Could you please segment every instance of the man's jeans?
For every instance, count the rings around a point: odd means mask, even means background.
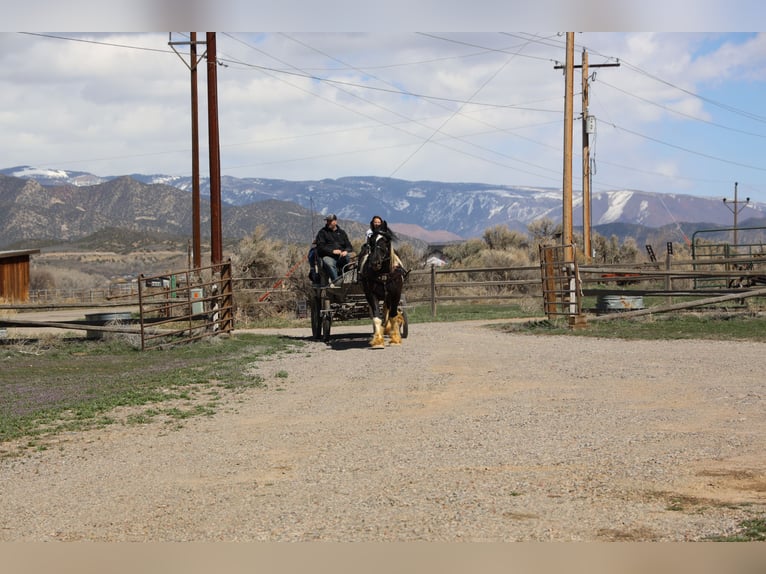
[[[339,257],[337,259],[333,256],[323,256],[322,259],[330,281],[334,282],[338,278],[339,270],[342,271],[343,267],[348,264],[350,260],[347,256]]]

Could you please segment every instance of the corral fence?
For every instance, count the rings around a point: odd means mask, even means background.
[[[740,293],[747,296],[747,289],[766,284],[766,254],[760,257],[755,248],[750,250],[751,256],[674,259],[671,249],[664,260],[643,263],[583,265],[576,260],[574,246],[555,245],[540,247],[540,261],[537,265],[523,266],[456,268],[431,266],[410,271],[404,287],[405,306],[428,305],[434,318],[440,306],[453,303],[534,302],[551,319],[563,318],[577,326],[583,313],[597,314],[641,308],[648,303],[673,303],[676,299],[689,300]],[[237,308],[242,309],[242,295],[248,295],[250,311],[266,312],[269,308],[275,313],[294,312],[297,317],[306,317],[307,294],[300,281],[286,282],[277,277],[234,279]],[[619,302],[615,309],[608,304],[612,297]]]
[[[233,330],[234,295],[230,260],[220,265],[202,267],[164,275],[147,276],[139,275],[138,287],[139,320],[142,351],[194,340],[208,336],[229,333]]]
[[[101,338],[108,333],[139,337],[142,350],[155,349],[231,332],[234,326],[234,295],[231,261],[222,264],[150,276],[141,274],[137,279],[136,289],[114,295],[112,289],[105,289],[103,299],[94,298],[84,301],[67,292],[66,301],[0,305],[0,310],[22,313],[0,316],[0,330],[5,327],[31,328],[48,327],[67,329],[86,330],[88,338]],[[84,319],[54,319],[24,318],[24,312],[29,311],[28,317],[39,317],[39,311],[80,310],[87,311]],[[136,306],[138,318],[133,317]]]
[[[763,236],[766,228],[758,226],[720,229],[699,229],[692,235],[692,257],[695,262],[694,269],[699,270],[713,269],[718,271],[755,272],[750,275],[755,277],[759,275],[757,267],[758,259],[766,256],[766,247]],[[700,279],[695,281],[695,287],[701,288],[730,286],[728,281],[724,284],[720,277],[713,277],[709,279]],[[723,233],[732,235],[732,242],[720,240]],[[735,237],[753,238],[749,240],[740,241]]]
[[[479,301],[515,300],[539,295],[540,287],[539,266],[496,267],[486,268],[453,268],[437,267],[432,265],[429,269],[411,270],[404,288],[408,304],[427,303],[430,307],[432,316],[436,316],[439,303],[462,301],[466,302]]]
[[[43,289],[30,290],[29,303],[39,305],[54,303],[91,304],[101,303],[117,297],[138,297],[138,281],[129,282],[113,283],[101,288],[73,289],[75,288]]]
[[[749,292],[766,285],[766,254],[760,243],[736,246],[706,242],[692,250],[693,259],[674,259],[670,244],[665,258],[644,263],[584,265],[577,262],[569,246],[550,246],[540,249],[540,261],[538,265],[476,268],[430,267],[410,270],[404,289],[404,306],[428,305],[434,318],[440,306],[453,303],[520,302],[539,306],[550,319],[566,318],[573,326],[583,314],[611,314],[615,311],[628,311],[672,305],[704,298],[730,296],[725,302],[728,309],[743,304]],[[163,321],[188,324],[179,329],[193,339],[205,331],[231,331],[235,315],[244,319],[291,315],[297,318],[307,318],[310,287],[299,264],[290,271],[291,276],[231,277],[231,263],[227,262],[217,276],[212,267],[154,276],[142,276],[135,282],[105,288],[100,303],[97,289],[85,290],[78,295],[70,290],[60,293],[59,306],[108,306],[142,299],[142,320],[146,330],[161,327]],[[32,292],[30,307],[44,307],[43,294]],[[749,301],[757,305],[764,297],[755,294]],[[144,339],[145,346],[154,346],[152,335]]]

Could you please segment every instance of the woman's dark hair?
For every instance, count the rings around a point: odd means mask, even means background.
[[[389,229],[388,225],[386,220],[379,216],[376,215],[371,218],[370,223],[370,229],[377,233],[382,233],[386,235],[390,240],[394,240],[398,239],[394,232]],[[381,224],[379,228],[374,228],[373,223],[376,218],[381,219]]]

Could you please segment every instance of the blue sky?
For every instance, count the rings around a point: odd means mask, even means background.
[[[360,175],[560,188],[562,184],[564,76],[555,66],[565,61],[565,35],[557,32],[422,32],[420,31],[217,33],[219,111],[222,171],[223,175],[301,180]],[[766,35],[750,33],[620,31],[576,33],[575,64],[586,48],[591,65],[619,61],[620,67],[591,69],[589,113],[596,117],[596,134],[590,138],[594,193],[618,188],[731,198],[736,180],[740,196],[766,202]],[[168,45],[169,33],[101,33],[39,32],[31,34],[10,31],[0,34],[0,145],[4,167],[21,164],[110,175],[138,172],[188,175],[191,171],[189,70]],[[574,189],[581,189],[580,70],[574,76]],[[207,176],[206,73],[200,72],[201,171]],[[173,32],[173,41],[185,41],[187,33]]]

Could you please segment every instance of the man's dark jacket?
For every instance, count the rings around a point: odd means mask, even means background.
[[[329,227],[325,226],[317,233],[316,240],[317,250],[320,256],[335,256],[332,251],[336,249],[344,250],[349,252],[353,251],[353,247],[345,231],[338,226],[333,232]]]

